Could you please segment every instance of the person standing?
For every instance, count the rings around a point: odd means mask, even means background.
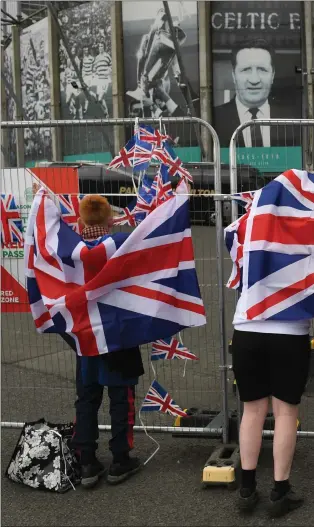
[[[296,444],[298,411],[302,395],[305,389],[310,367],[310,319],[299,319],[301,313],[297,311],[284,316],[280,310],[286,308],[282,304],[289,288],[289,280],[285,278],[290,271],[285,269],[290,262],[288,253],[288,264],[284,253],[276,253],[255,249],[250,250],[250,245],[245,246],[247,224],[253,230],[254,218],[261,218],[259,210],[252,218],[249,212],[238,221],[237,234],[238,249],[243,248],[243,268],[246,274],[241,278],[242,292],[237,304],[233,322],[232,357],[233,369],[240,398],[243,404],[243,415],[240,428],[241,484],[238,499],[238,507],[244,511],[253,511],[259,499],[256,481],[256,470],[262,442],[263,427],[271,400],[275,423],[273,448],[274,468],[274,484],[270,493],[269,506],[270,514],[275,517],[281,516],[302,505],[304,499],[292,490],[289,479]],[[248,310],[253,311],[251,305],[266,309],[278,308],[280,316],[256,320],[249,319]],[[274,193],[279,192],[280,183],[276,180],[268,185],[278,185],[259,196],[263,204],[273,194],[273,200],[281,199]],[[267,302],[269,291],[279,304]],[[279,269],[283,277],[274,276]],[[300,254],[293,254],[294,259],[298,261]],[[267,282],[267,269],[272,278]],[[226,231],[226,241],[228,230],[232,231],[234,223]],[[296,295],[296,285],[290,287]],[[286,216],[290,207],[284,207]],[[277,291],[274,281],[279,281]],[[290,237],[297,234],[291,230]],[[266,235],[262,240],[268,240]],[[268,269],[264,268],[268,262]],[[247,289],[247,282],[251,285]]]
[[[96,57],[93,65],[93,69],[95,73],[96,77],[97,87],[97,94],[98,100],[102,106],[104,110],[106,117],[109,117],[108,110],[106,102],[105,97],[107,93],[109,85],[111,81],[111,72],[112,64],[110,55],[105,51],[105,46],[103,42],[100,42],[98,47],[99,53]]]
[[[88,46],[84,46],[83,49],[83,54],[81,66],[82,78],[84,83],[85,83],[88,91],[92,84],[93,76],[94,57],[90,54]],[[86,97],[85,96],[84,113],[88,112],[87,111],[88,107],[88,101]]]

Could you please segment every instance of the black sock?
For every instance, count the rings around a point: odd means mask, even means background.
[[[283,497],[289,491],[291,487],[289,481],[289,479],[281,481],[274,481],[274,486],[273,490],[275,494],[276,492],[276,499],[279,499]]]
[[[256,469],[250,470],[246,470],[242,469],[241,472],[241,491],[246,490],[250,492],[249,493],[250,495],[256,488]],[[243,495],[243,491],[241,494],[244,497],[248,497]],[[244,494],[249,494],[246,491]]]

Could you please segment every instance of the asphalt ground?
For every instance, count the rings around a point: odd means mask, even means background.
[[[1,523],[2,527],[69,526],[187,526],[279,526],[283,525],[300,526],[312,526],[314,511],[313,495],[314,489],[314,452],[310,440],[299,440],[296,453],[292,481],[303,493],[306,500],[302,508],[279,520],[269,520],[266,509],[268,497],[272,482],[272,454],[269,442],[263,449],[258,470],[259,489],[262,498],[254,514],[248,517],[239,514],[235,508],[236,492],[228,490],[224,487],[212,487],[202,488],[201,475],[204,463],[217,441],[201,439],[175,439],[168,435],[155,435],[161,446],[159,453],[143,470],[128,481],[116,487],[110,487],[105,480],[100,482],[94,490],[87,491],[79,487],[63,495],[34,490],[12,482],[6,479],[2,479],[2,492]],[[2,473],[4,471],[20,432],[5,429],[2,434]],[[149,439],[142,435],[136,435],[136,452],[143,460],[152,452],[154,447]],[[106,449],[107,435],[101,435],[100,459],[106,463],[111,461]]]
[[[141,473],[122,486],[113,489],[103,482],[91,493],[79,488],[64,495],[40,492],[13,483],[4,478],[2,482],[2,526],[54,525],[58,526],[129,525],[267,525],[268,521],[264,508],[272,478],[272,460],[270,442],[266,441],[260,462],[259,479],[264,500],[252,518],[244,518],[238,515],[233,506],[235,494],[225,488],[212,487],[202,490],[201,479],[202,469],[213,448],[219,444],[219,440],[192,438],[186,439],[153,433],[161,446],[160,451]],[[31,421],[43,417],[53,422],[67,422],[74,418],[75,382],[75,356],[58,336],[37,335],[29,314],[3,314],[2,319],[2,364],[1,369],[2,421],[18,422]],[[155,364],[158,380],[182,408],[196,407],[218,411],[221,407],[221,393],[219,345],[220,341],[215,229],[210,227],[193,227],[196,265],[201,291],[207,314],[207,327],[184,331],[183,341],[201,360],[187,363],[185,377],[183,361],[159,361]],[[298,440],[293,482],[304,491],[307,501],[304,507],[276,525],[313,525],[314,504],[312,500],[314,457],[310,438]],[[301,409],[301,430],[314,431],[314,404],[311,379]],[[17,430],[2,429],[2,475],[13,452],[19,434]],[[149,351],[147,346],[141,349],[146,371],[138,386],[136,403],[138,409],[154,375],[148,361]],[[153,442],[140,432],[136,437],[136,452],[144,461],[154,449]],[[174,419],[159,413],[145,414],[144,423],[160,426],[174,425]],[[231,322],[234,309],[234,295],[228,292],[226,300],[226,316],[229,338],[233,332]],[[100,440],[99,457],[109,464],[110,458],[106,447],[108,438],[104,433]],[[230,408],[236,408],[236,399],[232,392],[233,377],[229,373],[228,396]],[[99,421],[109,425],[106,396]],[[226,254],[223,262],[226,279],[230,270],[230,263]]]

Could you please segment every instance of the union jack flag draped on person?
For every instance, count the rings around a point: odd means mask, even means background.
[[[11,194],[1,194],[1,241],[3,245],[10,246],[10,244],[23,243],[23,228],[21,216],[16,204],[14,196]]]
[[[251,208],[244,216],[229,226],[225,231],[226,244],[234,263],[233,271],[228,284],[229,287],[239,288],[242,292],[239,302],[239,308],[244,320],[262,320],[269,319],[286,321],[310,319],[314,317],[314,174],[292,168],[282,174],[260,190],[256,191]]]
[[[161,359],[166,359],[170,360],[180,358],[178,359],[198,360],[195,354],[189,351],[189,349],[179,342],[176,338],[172,337],[167,339],[158,340],[152,343],[151,360],[154,361]]]
[[[151,385],[146,395],[141,407],[141,412],[147,412],[158,411],[169,414],[173,416],[186,416],[186,412],[181,409],[166,391],[155,379]]]
[[[244,207],[246,211],[251,207],[254,197],[255,191],[251,191],[253,192],[248,192],[236,193],[231,196],[233,200],[237,201],[238,203]]]
[[[186,188],[182,183],[180,192],[157,208],[130,235],[122,233],[107,237],[92,249],[61,219],[60,212],[52,200],[45,196],[42,188],[35,196],[29,218],[25,243],[25,258],[27,283],[30,305],[36,328],[39,332],[68,333],[75,339],[78,354],[93,356],[151,342],[157,339],[170,337],[186,327],[202,326],[207,322],[197,280],[189,220],[189,206],[188,197],[184,195]]]

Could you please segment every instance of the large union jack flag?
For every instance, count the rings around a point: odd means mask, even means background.
[[[74,337],[79,355],[93,356],[151,342],[174,335],[185,327],[202,326],[207,322],[197,279],[189,219],[188,197],[183,194],[177,194],[156,209],[129,235],[121,233],[106,237],[99,245],[90,249],[75,232],[62,221],[58,208],[44,193],[43,188],[35,196],[29,218],[25,246],[26,277],[31,309],[37,330],[41,332],[68,333]]]
[[[151,360],[155,361],[161,359],[166,359],[170,360],[180,358],[178,359],[198,360],[195,354],[191,352],[182,344],[174,337],[166,339],[159,340],[152,343]]]
[[[256,191],[252,205],[246,215],[226,229],[226,240],[229,251],[234,251],[232,258],[236,264],[229,282],[229,286],[239,287],[242,291],[237,310],[244,320],[262,320],[269,319],[286,321],[310,319],[314,317],[314,174],[293,169],[285,172],[260,190]]]
[[[23,231],[22,220],[19,212],[15,202],[14,196],[11,194],[1,194],[1,241],[3,245],[7,246],[18,243],[23,243]]]
[[[155,379],[151,385],[146,395],[141,407],[141,411],[147,412],[158,411],[169,414],[173,416],[186,416],[186,412],[181,409],[166,391]]]
[[[252,192],[247,191],[249,192],[236,193],[231,196],[233,200],[237,201],[238,203],[244,207],[246,211],[251,207],[254,197],[255,191],[250,191]]]

